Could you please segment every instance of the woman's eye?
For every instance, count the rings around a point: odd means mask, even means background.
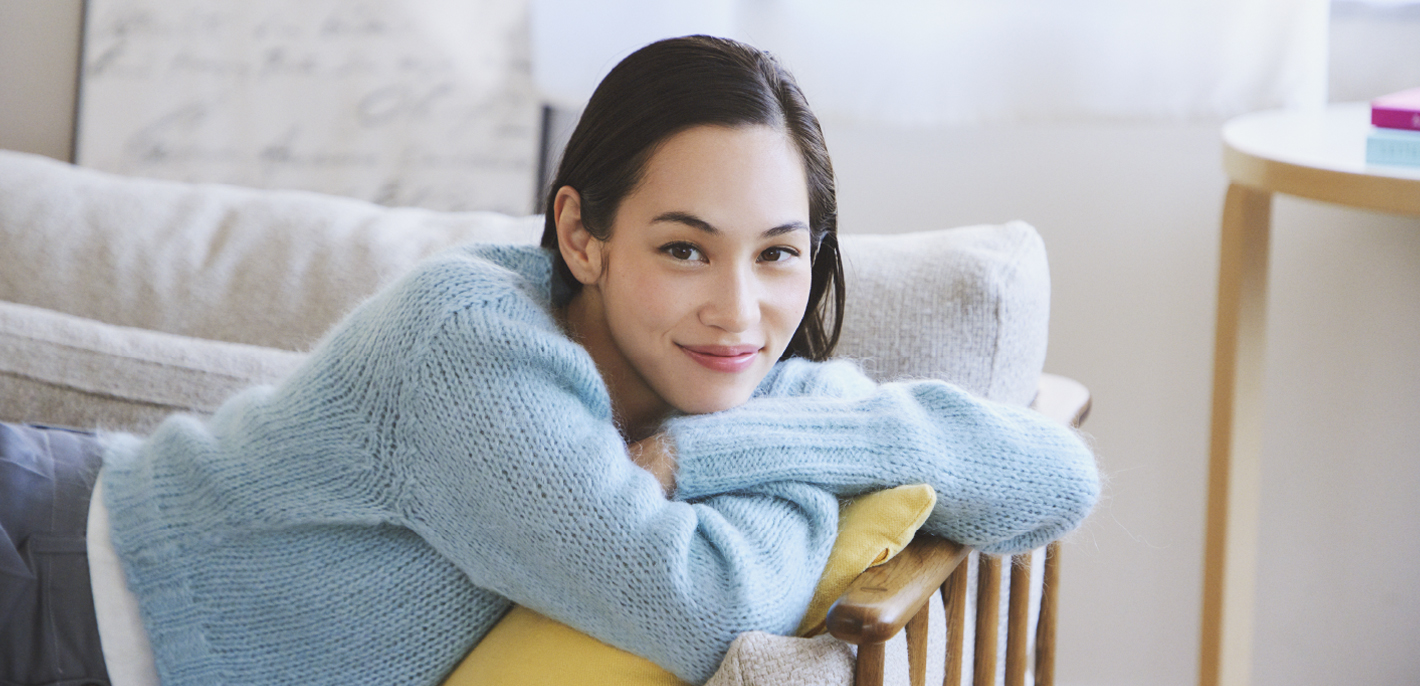
[[[665,253],[677,260],[688,261],[701,259],[701,254],[699,249],[689,244],[681,243],[677,243],[666,246],[662,249]]]
[[[774,262],[783,261],[798,255],[798,251],[790,248],[780,247],[773,247],[767,249],[761,253],[761,260],[767,262]]]

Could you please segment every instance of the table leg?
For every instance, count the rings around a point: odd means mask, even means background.
[[[1259,467],[1263,413],[1263,373],[1271,201],[1271,193],[1233,184],[1228,189],[1223,211],[1212,409],[1199,686],[1245,686],[1250,680],[1258,519]]]

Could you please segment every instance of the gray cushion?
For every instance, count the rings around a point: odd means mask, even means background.
[[[887,235],[843,235],[841,239],[848,299],[844,328],[837,355],[860,360],[865,371],[878,380],[931,377],[949,381],[986,398],[1027,405],[1034,396],[1046,354],[1050,295],[1049,274],[1044,245],[1036,230],[1021,221],[1002,224]]]
[[[104,322],[201,338],[304,351],[357,303],[431,253],[455,244],[476,241],[532,242],[541,234],[540,217],[518,218],[487,212],[440,212],[411,208],[388,208],[362,201],[307,192],[262,190],[214,184],[191,184],[119,176],[77,167],[38,156],[0,150],[0,299],[42,307]]]
[[[66,426],[136,431],[145,431],[173,412],[211,413],[230,395],[244,388],[281,379],[305,359],[303,354],[269,348],[192,338],[102,323],[48,310],[0,301],[0,421],[45,423]]]

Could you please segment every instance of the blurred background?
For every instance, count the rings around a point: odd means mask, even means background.
[[[131,174],[325,190],[392,204],[533,213],[540,180],[596,81],[622,56],[655,38],[699,31],[736,37],[773,51],[795,73],[823,122],[838,177],[841,231],[889,233],[1023,219],[1038,227],[1050,252],[1054,296],[1048,370],[1079,379],[1095,394],[1088,426],[1109,481],[1104,502],[1065,550],[1058,675],[1063,685],[1183,685],[1196,683],[1218,235],[1225,188],[1219,131],[1225,119],[1248,111],[1361,100],[1420,85],[1420,3],[1407,1],[1243,0],[842,2],[546,2],[539,0],[297,3],[89,0],[0,0],[0,146]],[[1254,683],[1263,686],[1346,683],[1413,684],[1420,669],[1420,497],[1420,220],[1277,196],[1274,206]],[[337,56],[355,85],[314,93],[297,79],[333,66]],[[263,86],[213,55],[246,55],[246,67],[285,71],[290,80]],[[304,53],[319,38],[327,52]],[[376,93],[380,78],[399,86]]]

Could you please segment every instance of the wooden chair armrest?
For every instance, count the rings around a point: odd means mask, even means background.
[[[1073,379],[1052,374],[1044,373],[1039,381],[1037,395],[1031,404],[1031,408],[1062,424],[1076,428],[1082,425],[1091,410],[1092,400],[1088,388]]]
[[[861,573],[828,612],[827,628],[832,635],[856,645],[886,642],[907,624],[954,570],[967,558],[970,548],[935,536],[920,534],[890,561]]]

